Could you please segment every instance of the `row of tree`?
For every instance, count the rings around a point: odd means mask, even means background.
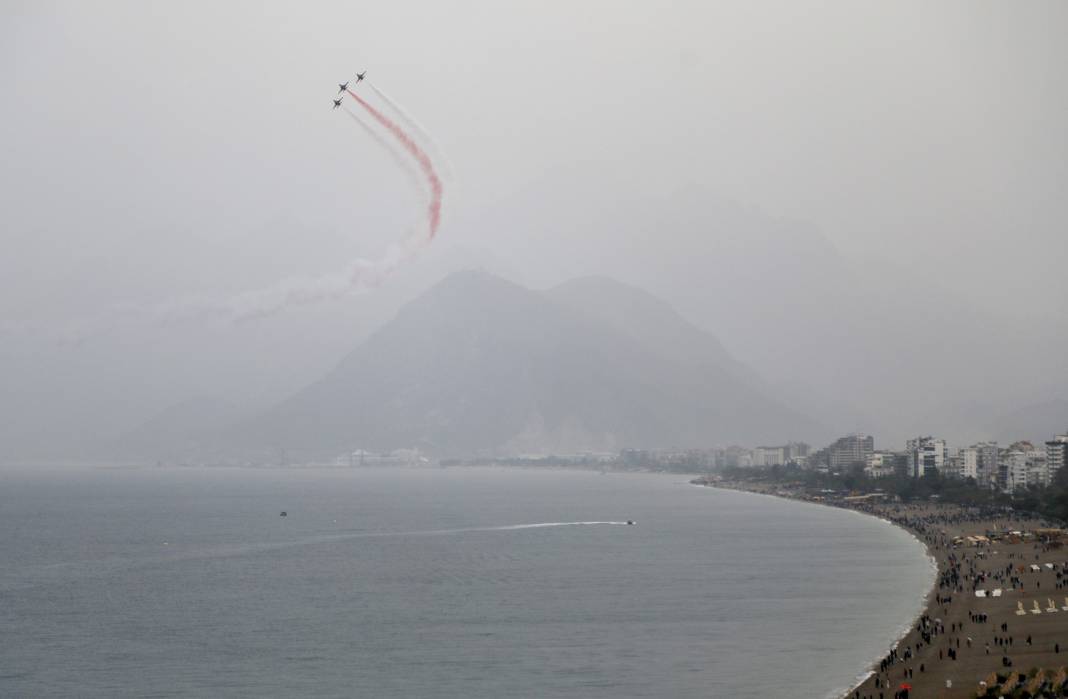
[[[1032,487],[1009,494],[981,487],[972,478],[964,479],[943,476],[936,470],[930,470],[918,478],[900,475],[875,479],[869,478],[861,464],[836,472],[822,472],[803,469],[794,465],[745,468],[727,468],[722,471],[724,476],[736,480],[753,480],[799,485],[810,489],[831,490],[861,494],[879,491],[899,497],[903,501],[938,499],[942,501],[972,506],[1009,506],[1017,510],[1037,513],[1049,519],[1068,523],[1068,469],[1064,469],[1055,474],[1053,481],[1049,487]]]

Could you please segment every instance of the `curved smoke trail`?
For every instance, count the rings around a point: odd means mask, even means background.
[[[396,138],[400,149],[388,141],[350,110],[344,110],[385,150],[413,181],[413,185],[424,196],[429,195],[426,230],[410,230],[401,241],[390,246],[382,257],[374,260],[356,259],[343,271],[332,274],[284,279],[269,287],[250,290],[226,296],[199,295],[182,297],[151,305],[121,304],[96,318],[83,319],[60,332],[59,345],[77,345],[112,331],[129,322],[154,322],[166,324],[203,318],[219,318],[239,322],[275,315],[289,307],[337,299],[353,293],[377,288],[399,267],[413,257],[434,238],[441,221],[443,186],[432,161],[422,149],[403,129],[351,91],[347,92]],[[416,170],[405,154],[412,156],[418,166]]]
[[[399,150],[346,106],[343,111],[363,129],[365,133],[390,155],[396,165],[404,172],[413,188],[422,194],[426,194],[427,190],[420,173],[409,159]]]
[[[430,186],[431,194],[431,200],[428,208],[429,238],[433,239],[440,224],[443,193],[442,183],[429,157],[410,135],[409,135],[398,125],[360,97],[350,89],[344,90],[363,107],[369,114],[392,134],[416,161],[419,165]]]
[[[445,164],[445,178],[452,180],[453,169],[450,161],[443,153],[427,130],[409,113],[398,103],[371,81],[367,80],[368,85],[382,101],[389,105],[392,110],[405,122],[409,129],[416,132],[428,146],[434,158]]]
[[[288,307],[341,298],[351,292],[378,287],[400,265],[413,256],[434,237],[440,224],[443,193],[443,187],[431,160],[406,132],[350,90],[345,90],[396,138],[405,151],[414,157],[427,181],[430,197],[428,208],[428,231],[426,236],[411,232],[398,244],[392,245],[383,257],[377,260],[356,259],[345,273],[311,278],[290,278],[271,288],[243,293],[226,300],[223,304],[202,300],[192,306],[185,305],[184,312],[219,314],[226,314],[238,321],[248,320],[273,315]],[[363,128],[394,160],[409,176],[418,190],[424,191],[411,164],[401,153],[347,107],[345,113]]]

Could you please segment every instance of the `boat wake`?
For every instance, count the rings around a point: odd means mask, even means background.
[[[539,528],[573,526],[604,525],[620,525],[625,526],[629,524],[627,521],[579,521],[575,522],[552,522],[510,525],[491,527],[470,528],[450,530],[439,530],[443,533],[458,533],[480,531],[506,531]]]
[[[472,533],[482,533],[503,532],[545,528],[601,525],[606,526],[628,526],[628,521],[576,521],[572,522],[550,522],[492,526],[400,531],[373,531],[361,530],[337,533],[327,533],[295,540],[257,544],[216,549],[216,553],[221,557],[287,548],[299,546],[331,543],[357,539],[406,537],[425,537],[458,535]]]
[[[333,533],[326,533],[285,541],[220,544],[185,549],[179,544],[173,546],[167,543],[168,551],[142,558],[128,559],[110,558],[93,562],[63,563],[32,567],[22,570],[22,580],[12,581],[0,580],[0,590],[17,589],[68,578],[73,575],[84,577],[93,572],[166,561],[231,558],[266,553],[296,547],[344,542],[349,540],[400,537],[422,537],[501,532],[560,527],[591,526],[627,526],[634,521],[574,521],[570,522],[547,522],[492,526],[406,531],[384,531],[352,530]]]
[[[508,525],[424,530],[394,531],[377,531],[359,530],[335,533],[326,533],[295,540],[212,547],[208,550],[202,550],[180,554],[176,552],[169,558],[221,558],[260,553],[300,546],[335,543],[349,540],[406,537],[425,537],[458,535],[472,533],[488,533],[559,527],[592,526],[627,526],[633,524],[632,521],[585,521],[532,523]]]

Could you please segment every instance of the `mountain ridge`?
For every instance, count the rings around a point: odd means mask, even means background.
[[[407,305],[321,379],[222,437],[223,444],[232,448],[281,447],[338,452],[357,447],[379,449],[417,446],[435,454],[502,453],[537,450],[612,450],[627,446],[708,446],[715,443],[801,439],[822,428],[760,391],[757,380],[723,350],[717,339],[688,323],[666,304],[650,294],[604,278],[570,281],[543,292],[533,291],[479,270],[453,274]],[[670,337],[702,342],[701,354],[669,343],[657,349],[655,337],[670,332]],[[640,301],[642,318],[661,325],[652,334],[640,325],[634,301]],[[633,316],[633,328],[621,322]]]

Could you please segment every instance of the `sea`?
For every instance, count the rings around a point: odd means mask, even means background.
[[[489,467],[404,469],[301,469],[161,468],[9,469],[0,471],[0,697],[614,697],[833,697],[845,691],[891,646],[920,611],[935,575],[921,543],[889,523],[850,511],[752,494],[694,486],[680,475]]]

